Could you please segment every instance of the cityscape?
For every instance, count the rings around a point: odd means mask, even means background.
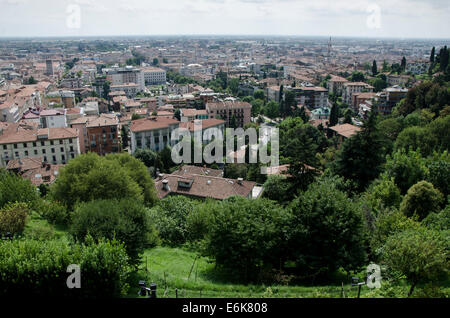
[[[139,12],[150,6],[134,0],[127,9],[113,3],[107,9],[124,10],[124,18],[107,32],[106,22],[99,22],[98,29],[89,29],[93,12],[84,13],[83,0],[69,4],[64,12],[67,33],[50,17],[42,16],[43,25],[27,31],[5,16],[0,42],[0,296],[11,296],[25,288],[29,294],[47,298],[189,298],[173,310],[180,312],[271,312],[267,298],[448,298],[450,291],[449,271],[450,81],[448,21],[450,5],[442,3],[432,36],[426,37],[402,17],[394,20],[390,6],[382,28],[379,24],[379,7],[369,5],[365,25],[333,29],[333,20],[306,35],[290,35],[275,23],[292,1],[198,1],[194,5],[215,17],[220,7],[225,11],[208,36],[208,25],[199,18],[195,31],[175,8],[173,25],[187,30],[176,33],[167,29],[129,34],[130,15],[136,14],[136,26],[144,23]],[[231,7],[255,9],[247,18],[260,24],[258,12],[264,9],[267,25],[260,32],[243,28],[240,33],[225,22]],[[255,299],[243,307],[219,308],[194,304],[200,298]],[[394,21],[409,26],[404,36],[386,31]],[[2,1],[0,5],[9,13],[24,4],[20,1]],[[156,3],[154,9],[165,17],[175,3],[170,0],[165,12]],[[327,1],[318,1],[317,8],[305,7],[305,18]],[[86,1],[87,8],[100,6],[107,4]],[[290,13],[286,12],[286,25],[294,25]]]

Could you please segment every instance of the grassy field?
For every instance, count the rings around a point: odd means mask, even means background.
[[[142,279],[147,281],[147,285],[152,282],[156,283],[158,287],[158,297],[178,298],[187,297],[191,298],[208,297],[228,297],[232,298],[249,297],[277,297],[281,298],[302,297],[341,297],[341,284],[337,285],[317,286],[312,287],[306,286],[279,286],[257,285],[243,285],[226,282],[215,269],[214,263],[203,257],[197,257],[196,253],[179,248],[157,247],[145,251],[139,271],[131,277],[128,297],[136,297],[138,292],[138,281]],[[346,297],[356,297],[358,289],[346,283],[344,290]],[[368,289],[363,287],[361,294],[364,295]]]

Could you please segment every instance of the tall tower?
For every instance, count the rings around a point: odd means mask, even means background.
[[[46,62],[46,70],[45,74],[48,75],[53,75],[53,64],[51,59],[47,59]]]
[[[327,59],[329,60],[331,57],[331,53],[332,47],[331,38],[330,36],[328,43]]]

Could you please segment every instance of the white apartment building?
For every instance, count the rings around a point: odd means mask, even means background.
[[[158,152],[162,150],[166,146],[173,146],[175,143],[171,141],[172,133],[175,129],[179,127],[180,122],[173,118],[162,116],[150,117],[132,121],[130,128],[131,134],[131,153],[134,153],[138,149],[149,149]]]
[[[105,69],[103,69],[103,73],[106,74],[106,78],[111,82],[111,86],[117,86],[130,83],[134,83],[137,87],[139,92],[145,89],[145,83],[144,74],[139,68],[135,68],[131,66],[127,66],[125,67],[116,67]]]
[[[166,71],[160,68],[152,67],[147,67],[142,70],[144,75],[145,84],[148,85],[162,85],[166,84]]]
[[[38,128],[32,125],[17,124],[10,124],[7,128],[0,126],[0,166],[5,167],[10,160],[26,158],[42,157],[44,162],[55,164],[66,164],[70,159],[74,158],[80,154],[80,148],[78,134],[78,130],[71,128]]]

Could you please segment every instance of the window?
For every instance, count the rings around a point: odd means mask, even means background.
[[[35,148],[34,153],[36,156],[38,153],[38,152]]]
[[[43,141],[41,141],[41,146],[45,146],[45,142]]]
[[[53,160],[53,162],[56,162],[56,156],[52,156]]]
[[[45,154],[46,153],[46,149],[42,149],[42,154]]]
[[[54,145],[54,141],[52,139],[50,142],[50,145]]]
[[[3,149],[6,150],[7,149],[7,145],[3,145]]]
[[[62,161],[65,161],[65,155],[62,155],[61,157]]]
[[[59,140],[61,141],[58,143],[63,144],[63,140]]]
[[[72,139],[69,139],[69,143],[71,144],[72,143]]]
[[[15,152],[15,156],[18,157],[19,157],[19,153],[17,152]]]
[[[70,146],[70,151],[73,152],[74,150],[73,146]]]
[[[23,143],[23,147],[26,148],[27,148],[27,143]]]
[[[62,146],[60,149],[61,152],[64,152],[64,148]]]
[[[28,156],[28,151],[23,152],[25,153],[25,156]]]
[[[55,149],[53,148],[51,148],[51,152],[54,153],[55,153]]]
[[[47,157],[46,156],[42,157],[44,158],[44,162],[47,162]]]
[[[37,143],[35,142],[33,142],[33,147],[36,147],[37,145]]]
[[[17,144],[14,144],[14,149],[17,149]]]

